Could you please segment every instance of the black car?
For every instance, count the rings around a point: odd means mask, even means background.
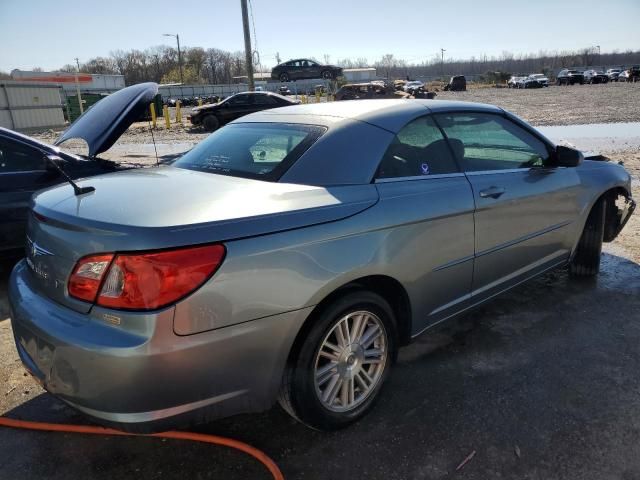
[[[559,72],[556,78],[556,85],[573,85],[577,83],[581,85],[585,82],[584,74],[576,70],[563,69]]]
[[[310,59],[297,59],[287,61],[276,66],[272,69],[271,78],[283,82],[287,82],[293,80],[322,78],[327,80],[334,79],[342,75],[342,68],[331,65],[322,65]]]
[[[290,99],[281,95],[270,92],[243,92],[231,96],[216,104],[200,106],[192,109],[189,118],[191,123],[196,126],[201,125],[208,131],[213,131],[221,126],[247,114],[273,108],[288,106],[300,103],[299,101]]]
[[[586,70],[583,75],[584,75],[584,79],[585,83],[594,84],[605,83],[609,83],[609,76],[602,71],[591,69],[593,70]]]
[[[11,256],[15,253],[21,253],[25,243],[25,229],[30,198],[34,192],[66,181],[63,175],[53,163],[55,162],[72,179],[116,171],[116,163],[106,160],[85,158],[62,151],[58,148],[13,131],[0,127],[0,257]]]

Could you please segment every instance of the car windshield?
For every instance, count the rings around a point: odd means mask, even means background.
[[[542,78],[545,76],[542,74],[532,74],[531,77],[534,78]]]
[[[224,175],[273,181],[277,181],[280,177],[325,131],[325,127],[291,124],[267,123],[241,123],[228,125],[215,132],[173,164],[176,167]]]

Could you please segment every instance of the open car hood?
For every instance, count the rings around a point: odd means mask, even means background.
[[[158,92],[158,87],[156,83],[148,82],[127,87],[107,96],[91,107],[82,115],[56,140],[55,145],[74,138],[80,138],[87,142],[89,150],[88,155],[93,157],[109,149],[132,123],[139,119]]]

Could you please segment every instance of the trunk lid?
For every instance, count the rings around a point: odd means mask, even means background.
[[[67,291],[68,277],[79,258],[94,253],[152,250],[225,241],[295,229],[346,218],[374,205],[378,199],[377,190],[370,184],[327,188],[294,184],[274,183],[194,171],[173,167],[163,167],[155,169],[139,169],[93,177],[78,182],[80,186],[92,185],[96,191],[76,197],[71,186],[66,184],[37,193],[34,197],[28,227],[29,246],[27,250],[28,261],[35,285],[43,294],[78,311],[88,312],[92,305],[69,298]]]

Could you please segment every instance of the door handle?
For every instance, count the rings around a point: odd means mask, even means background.
[[[506,192],[506,188],[491,186],[493,187],[487,188],[489,189],[481,190],[478,195],[482,198],[492,198],[496,199]]]

